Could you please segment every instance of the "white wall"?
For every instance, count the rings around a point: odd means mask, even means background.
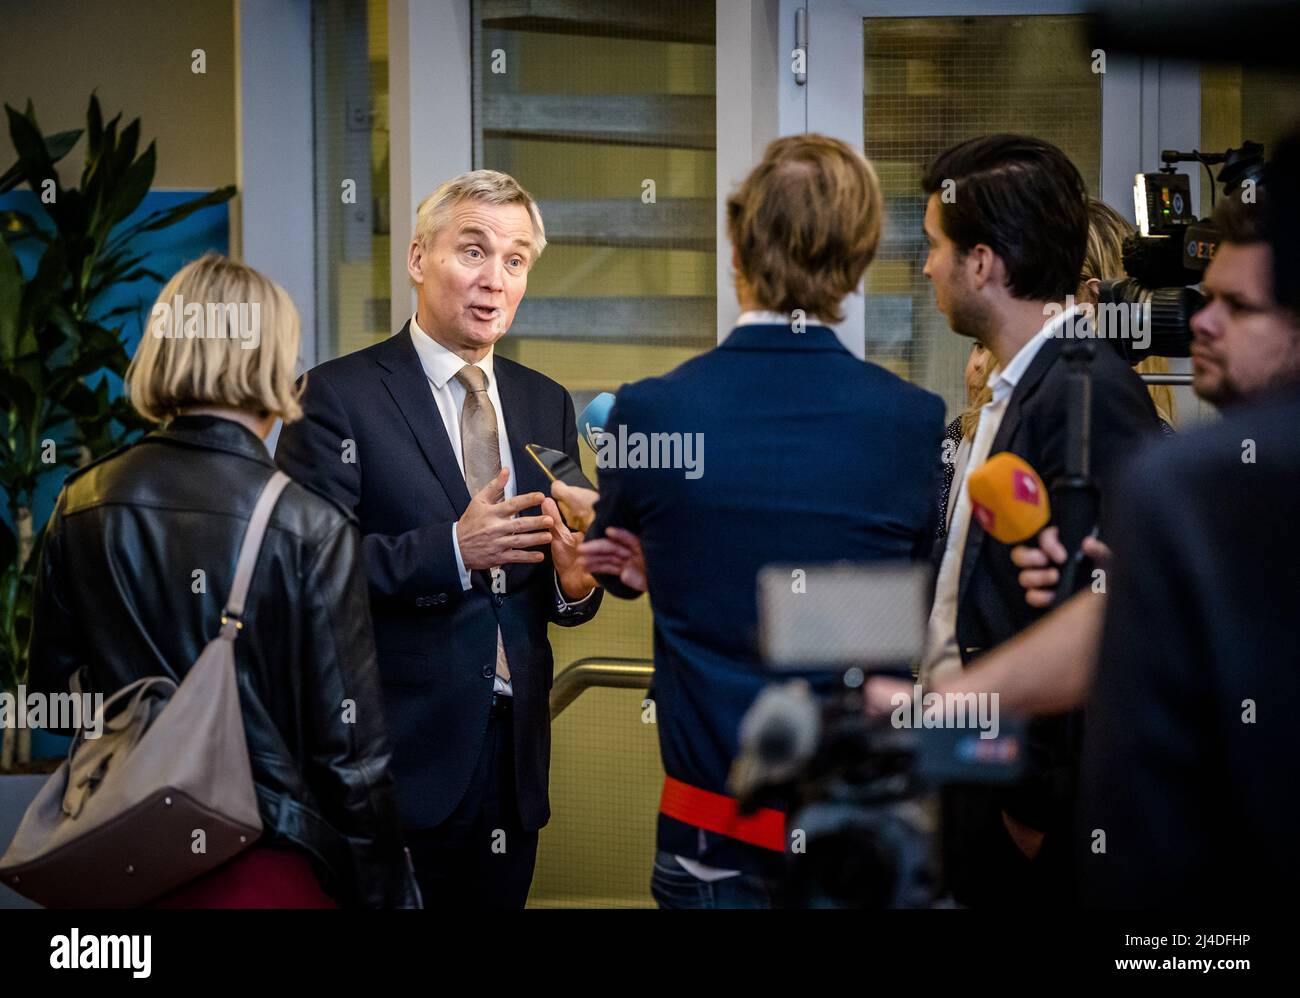
[[[469,0],[389,0],[389,51],[392,329],[399,329],[414,311],[414,297],[407,272],[407,254],[419,202],[445,180],[472,168],[472,110],[471,13]]]

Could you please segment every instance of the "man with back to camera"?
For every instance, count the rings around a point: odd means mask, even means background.
[[[971,513],[968,476],[992,454],[1008,450],[1029,462],[1048,486],[1064,471],[1067,417],[1066,364],[1062,341],[1076,315],[1064,302],[1077,288],[1085,255],[1087,232],[1087,189],[1080,174],[1063,152],[1049,143],[1025,136],[993,135],[966,141],[940,154],[921,181],[928,198],[924,227],[930,249],[924,269],[934,288],[937,306],[957,334],[977,339],[991,351],[999,366],[988,382],[994,398],[983,408],[944,545],[921,665],[921,678],[926,685],[959,675],[962,668],[1033,622],[1042,612],[1025,604],[1009,548],[987,535]],[[945,854],[949,885],[958,902],[982,906],[1065,901],[1068,892],[1064,845],[1076,766],[1075,719],[1053,718],[1032,724],[1027,734],[1028,779],[1012,791],[964,789],[945,794]],[[1115,351],[1102,349],[1093,360],[1092,473],[1101,491],[1103,520],[1113,504],[1106,491],[1120,462],[1158,427],[1156,412],[1138,376]]]
[[[770,907],[781,903],[779,883],[790,838],[782,811],[765,807],[751,819],[739,817],[726,780],[737,751],[739,722],[769,678],[757,648],[757,574],[764,565],[923,558],[932,544],[943,408],[939,399],[850,354],[825,323],[839,319],[842,299],[857,287],[879,243],[883,206],[878,180],[862,155],[837,139],[803,134],[776,140],[726,204],[741,317],[721,345],[665,375],[621,387],[605,432],[699,434],[703,459],[698,477],[679,469],[600,464],[600,496],[584,549],[599,551],[621,538],[636,546],[635,571],[598,558],[591,563],[606,587],[617,596],[637,596],[643,571],[654,609],[656,720],[665,772],[651,887],[661,907]],[[578,497],[557,483],[554,495]]]
[[[275,457],[283,469],[353,509],[360,520],[385,701],[394,736],[393,768],[405,833],[427,907],[522,907],[528,897],[540,828],[548,821],[549,695],[554,665],[546,631],[548,621],[569,627],[592,619],[603,595],[577,558],[578,536],[567,531],[552,500],[542,493],[550,483],[523,447],[531,442],[578,457],[574,406],[566,389],[533,370],[494,354],[494,345],[508,331],[526,288],[528,272],[546,244],[541,216],[531,196],[506,174],[481,169],[447,181],[420,204],[407,263],[419,304],[407,326],[380,344],[322,364],[306,375],[305,419],[284,428]]]

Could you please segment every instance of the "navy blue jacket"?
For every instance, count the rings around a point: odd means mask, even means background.
[[[493,594],[487,572],[472,572],[473,588],[463,591],[450,532],[471,498],[410,336],[409,326],[377,345],[320,365],[306,375],[305,418],[283,428],[275,460],[291,477],[311,484],[354,512],[360,523],[364,561],[369,580],[379,671],[395,743],[392,764],[404,828],[433,828],[450,815],[467,790],[486,732],[494,679],[498,626],[511,670],[518,809],[524,828],[538,829],[548,821],[549,695],[554,671],[546,624],[575,625],[593,617],[602,593],[566,613],[559,610],[549,549],[544,563],[505,565],[506,593]],[[566,390],[551,379],[498,355],[493,362],[520,493],[549,490],[549,482],[523,448],[531,442],[579,457],[573,401]],[[346,441],[352,441],[355,463],[344,460]],[[540,515],[538,507],[520,515]]]
[[[757,644],[756,574],[768,563],[818,564],[832,561],[925,558],[933,541],[944,408],[940,399],[847,352],[830,328],[811,326],[798,335],[784,325],[738,326],[720,346],[665,375],[621,387],[605,431],[701,433],[704,443],[702,474],[692,480],[680,469],[601,468],[596,519],[587,536],[599,537],[610,524],[639,533],[647,562],[649,595],[654,609],[655,699],[662,757],[666,774],[704,790],[727,793],[726,776],[737,750],[739,721],[770,678],[760,660]],[[781,856],[659,816],[659,847],[715,865],[771,873]],[[604,580],[611,593],[628,595],[616,580]]]

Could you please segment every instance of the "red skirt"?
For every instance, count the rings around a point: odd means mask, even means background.
[[[214,870],[192,882],[170,892],[145,907],[173,909],[254,909],[263,908],[328,909],[339,907],[323,890],[306,854],[297,849],[255,845]]]

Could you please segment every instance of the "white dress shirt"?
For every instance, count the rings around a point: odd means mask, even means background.
[[[1071,308],[1049,320],[1042,329],[1025,343],[1003,370],[995,370],[988,382],[993,398],[981,408],[977,429],[960,479],[954,478],[955,493],[948,503],[953,512],[942,559],[920,667],[920,681],[925,686],[958,674],[962,667],[956,635],[957,604],[962,565],[972,514],[971,502],[967,485],[971,473],[986,461],[1015,387],[1042,347],[1078,310]]]
[[[463,359],[424,332],[413,314],[410,324],[410,336],[429,384],[460,471],[464,476],[464,464],[460,428],[460,415],[468,390],[455,376],[467,364]],[[504,419],[504,414],[493,366],[494,349],[490,346],[487,354],[474,364],[486,374],[487,391],[496,415],[501,466],[510,471],[503,494],[507,500],[517,495],[516,473]],[[463,591],[472,588],[471,572],[466,568],[460,550],[457,533],[458,522],[451,527],[454,551]],[[595,589],[580,601],[568,601],[560,588],[557,576],[555,583],[557,601],[562,609],[575,608],[591,596]],[[512,696],[512,684],[497,675],[493,691]],[[498,566],[490,570],[494,577],[502,569]]]
[[[973,439],[963,434],[960,442],[953,455],[953,483],[960,483],[964,478],[966,469],[968,465]],[[945,531],[950,530],[956,504],[956,498],[950,485],[945,511]]]
[[[771,311],[750,310],[741,313],[734,325],[739,326],[755,324],[770,324],[790,326],[793,320],[790,314]],[[804,321],[805,325],[826,325],[820,319],[813,317],[806,317]]]

